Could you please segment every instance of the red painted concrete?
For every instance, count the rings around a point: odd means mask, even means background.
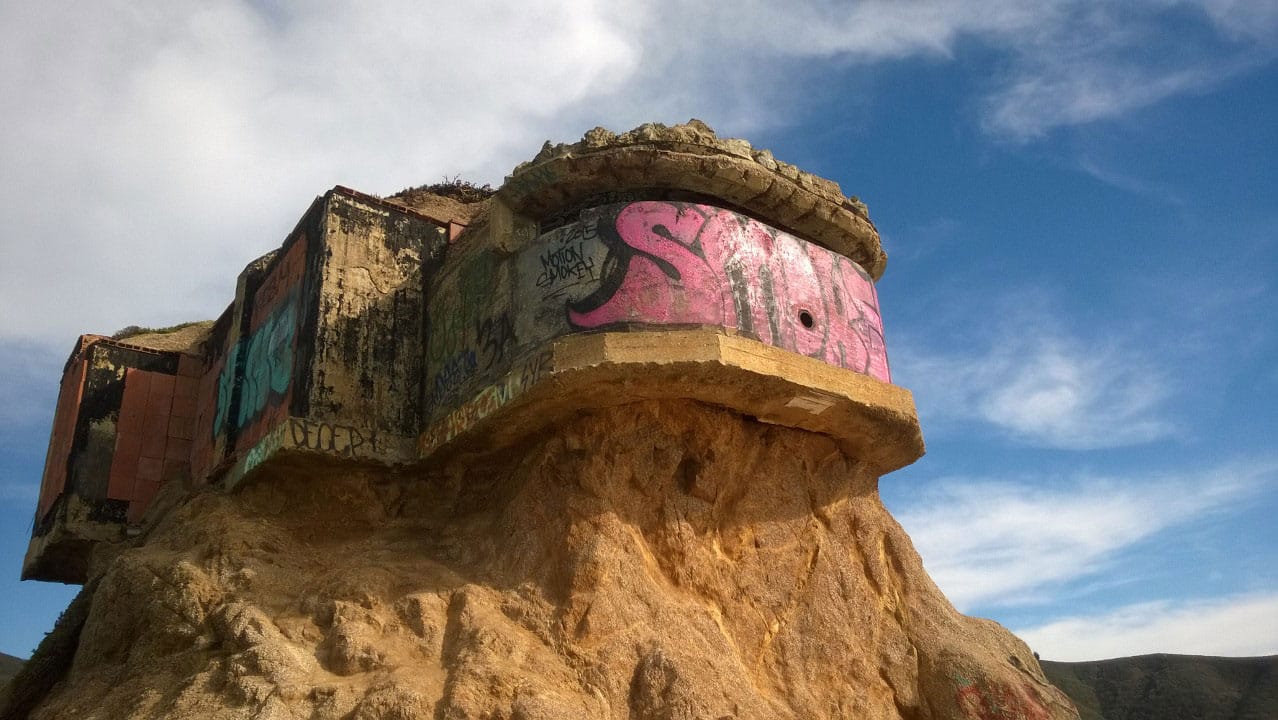
[[[163,482],[179,480],[188,475],[192,448],[191,434],[195,418],[175,415],[173,411],[178,399],[176,393],[185,394],[183,407],[193,409],[191,391],[195,382],[193,378],[176,376],[130,368],[126,370],[124,391],[117,427],[117,440],[111,468],[108,489],[109,499],[128,501],[127,519],[131,523],[139,522]]]
[[[227,349],[224,347],[222,356],[199,378],[193,427],[192,450],[190,458],[191,475],[197,482],[206,479],[216,462],[215,457],[216,444],[214,422],[216,413],[218,382],[224,366]],[[179,402],[175,402],[175,411],[184,412],[186,408]]]
[[[37,522],[42,520],[65,489],[67,466],[79,413],[80,402],[87,371],[87,363],[81,355],[67,365],[62,379],[41,487],[36,516]],[[86,345],[86,338],[81,336],[78,347],[82,350]]]
[[[133,369],[126,369],[124,391],[116,428],[116,442],[109,476],[107,498],[114,500],[130,500],[133,495],[138,463],[141,458],[144,438],[141,429],[145,421],[146,407],[151,385],[149,373]]]

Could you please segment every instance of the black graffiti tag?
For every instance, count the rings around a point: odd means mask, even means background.
[[[505,358],[508,349],[514,338],[514,329],[508,313],[503,312],[495,317],[487,318],[481,321],[476,321],[476,337],[477,345],[480,351],[479,355],[485,359],[481,371],[488,371],[496,364]]]
[[[539,257],[542,269],[536,281],[537,287],[546,290],[552,289],[561,282],[568,281],[574,284],[595,279],[595,259],[584,252],[584,242],[565,242],[543,253]]]
[[[365,444],[366,440],[362,432],[356,428],[295,418],[290,418],[291,437],[295,447],[335,454],[347,457],[355,457],[359,447]]]

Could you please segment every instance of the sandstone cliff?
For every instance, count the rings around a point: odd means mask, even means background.
[[[959,615],[930,580],[909,540],[878,499],[877,478],[823,435],[772,425],[689,401],[635,403],[585,414],[515,449],[488,457],[457,457],[411,473],[331,463],[274,468],[228,495],[207,489],[166,514],[129,549],[97,563],[87,615],[69,670],[30,714],[34,718],[633,718],[637,719],[812,718],[1077,718],[1067,698],[1048,683],[1028,648],[999,625]]]

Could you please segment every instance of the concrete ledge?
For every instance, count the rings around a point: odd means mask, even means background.
[[[94,547],[101,544],[119,542],[125,539],[125,527],[122,521],[95,519],[95,506],[74,494],[63,494],[51,510],[57,516],[45,534],[32,536],[22,565],[21,580],[33,579],[70,584],[79,584],[85,582]]]
[[[825,434],[837,440],[847,453],[882,474],[910,464],[924,454],[924,445],[910,391],[746,338],[708,330],[679,330],[582,334],[564,337],[525,357],[507,377],[479,393],[425,431],[419,438],[419,451],[423,460],[437,460],[455,452],[485,452],[508,447],[581,411],[647,400],[688,399],[732,409],[767,422]]]
[[[273,465],[281,460],[296,460],[307,457],[319,458],[327,462],[338,460],[376,463],[389,466],[406,464],[415,460],[414,442],[412,438],[381,432],[366,428],[290,416],[263,436],[254,446],[242,453],[221,477],[220,484],[226,490],[234,489],[253,471],[268,463]]]

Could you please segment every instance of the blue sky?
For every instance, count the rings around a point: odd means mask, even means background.
[[[8,131],[0,139],[0,449],[0,651],[26,657],[69,600],[75,588],[17,580],[33,512],[60,368],[78,333],[215,317],[232,297],[235,273],[250,259],[278,245],[314,196],[337,183],[380,194],[454,175],[494,183],[548,140],[571,141],[596,124],[620,131],[649,120],[673,123],[695,117],[828,178],[867,202],[891,258],[879,289],[895,380],[914,391],[929,451],[916,465],[883,478],[882,496],[915,541],[937,583],[964,612],[995,618],[1020,634],[1047,659],[1091,659],[1151,652],[1254,655],[1278,653],[1278,337],[1278,162],[1278,2],[1230,0],[787,3],[744,2],[692,9],[665,2],[480,3],[469,9],[422,10],[416,3],[371,2],[352,8],[279,2],[104,3],[72,10],[0,0],[0,89]]]

